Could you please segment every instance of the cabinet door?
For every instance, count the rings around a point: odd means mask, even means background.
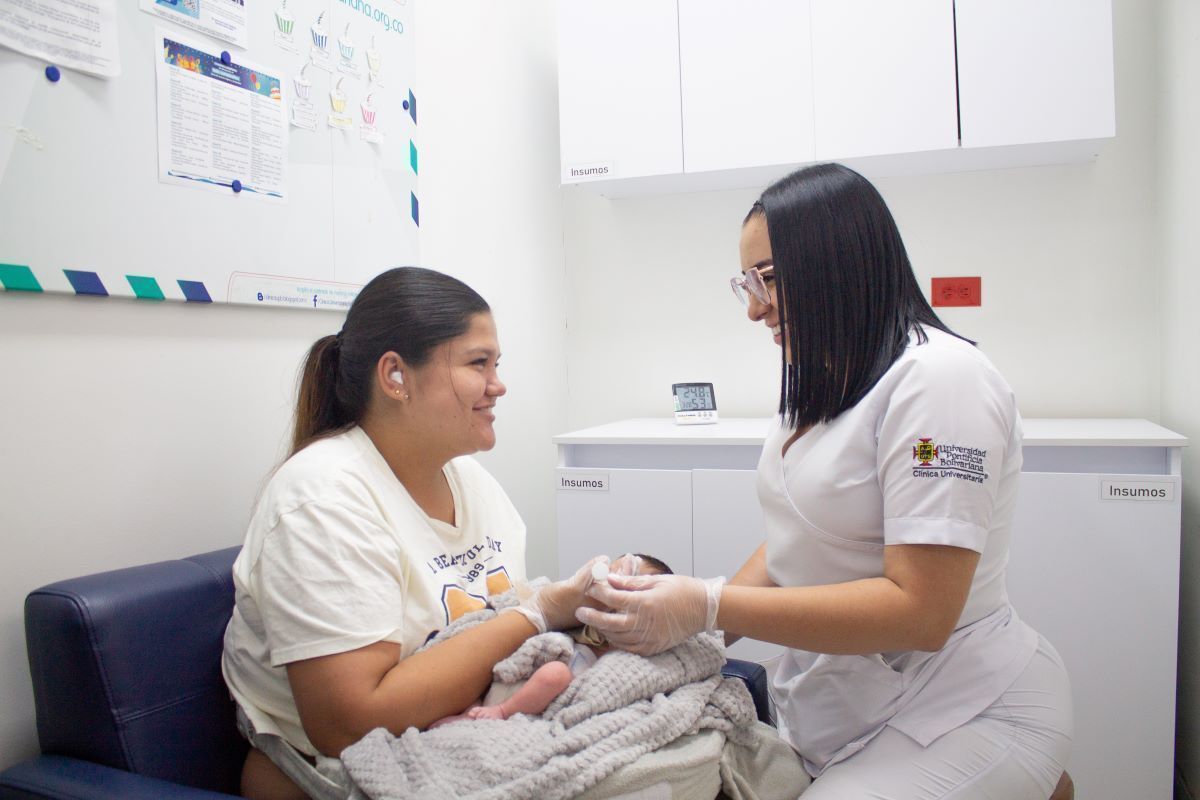
[[[730,579],[765,540],[765,530],[762,511],[756,492],[756,472],[752,470],[697,470],[692,471],[692,505],[695,575],[702,577],[724,576]],[[783,652],[779,645],[744,639],[729,647],[728,656],[752,661],[763,662]]]
[[[1009,593],[1016,612],[1060,652],[1070,677],[1075,708],[1075,737],[1068,767],[1081,797],[1170,799],[1172,791],[1174,741],[1180,526],[1179,477],[1168,475],[1101,476],[1096,474],[1022,473],[1007,575]],[[1101,501],[1101,477],[1173,485],[1173,501]]]
[[[1115,136],[1112,12],[1110,0],[957,0],[956,14],[962,141],[963,148],[1102,138]]]
[[[562,182],[571,183],[602,178],[622,178],[682,172],[681,109],[679,86],[678,18],[676,0],[561,0],[558,4],[560,136]]]
[[[953,11],[952,0],[812,0],[812,22],[815,146],[817,159],[833,159],[956,148],[958,144]]]
[[[676,573],[693,574],[692,541],[691,472],[686,470],[643,470],[621,469],[605,470],[560,468],[559,475],[592,478],[599,474],[607,477],[607,490],[600,491],[559,488],[556,492],[559,577],[569,576],[592,556],[606,554],[614,558],[626,552],[640,552],[663,559]]]
[[[679,42],[685,172],[693,172],[806,162],[814,159],[809,0],[742,0],[734,7],[726,0],[679,0]]]

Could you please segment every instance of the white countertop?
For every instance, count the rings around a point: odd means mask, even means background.
[[[707,425],[677,425],[672,418],[630,418],[629,419],[558,435],[552,441],[558,445],[597,444],[722,445],[760,446],[765,438],[771,418],[731,418]],[[1023,420],[1025,446],[1183,447],[1189,443],[1186,437],[1143,419],[1028,418]]]

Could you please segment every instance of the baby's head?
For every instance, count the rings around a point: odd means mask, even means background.
[[[637,575],[674,574],[672,569],[663,561],[653,556],[638,553],[632,555],[639,560],[636,573]]]
[[[632,574],[645,576],[654,575],[674,574],[670,567],[663,561],[655,557],[643,554],[626,553],[613,561],[611,566],[603,561],[599,561],[594,564],[592,570],[592,576],[594,580],[599,581],[605,580],[610,572],[626,575]]]
[[[662,560],[650,555],[626,553],[613,561],[611,567],[600,560],[593,567],[592,578],[597,581],[605,581],[610,571],[625,575],[632,574],[644,576],[674,574],[672,569]],[[598,656],[609,652],[610,646],[601,633],[590,625],[586,625],[576,641],[592,646]]]

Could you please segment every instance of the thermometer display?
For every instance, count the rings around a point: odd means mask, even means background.
[[[718,419],[713,383],[680,383],[672,385],[674,397],[674,413],[676,424],[703,424],[716,423]]]

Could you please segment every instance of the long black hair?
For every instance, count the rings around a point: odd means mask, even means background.
[[[474,315],[491,311],[489,306],[479,294],[457,278],[419,267],[399,267],[381,273],[363,287],[349,309],[342,330],[336,335],[327,335],[313,343],[303,365],[294,422],[291,455],[317,439],[344,430],[361,421],[367,407],[375,366],[385,353],[396,352],[409,366],[418,367],[427,362],[433,348],[466,332]]]
[[[745,223],[758,215],[765,216],[774,265],[776,301],[787,346],[782,360],[779,410],[789,427],[797,429],[832,420],[860,401],[904,351],[914,329],[920,342],[927,340],[921,326],[936,328],[956,336],[935,314],[920,289],[894,219],[877,189],[857,172],[838,164],[820,164],[799,169],[769,186],[749,211]]]

